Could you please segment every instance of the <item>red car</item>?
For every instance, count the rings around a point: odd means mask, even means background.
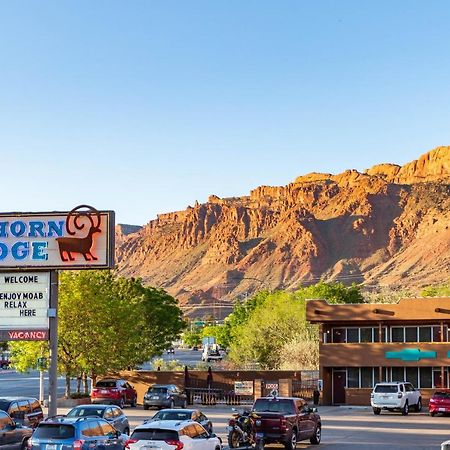
[[[446,389],[442,389],[435,391],[430,400],[429,405],[429,415],[433,416],[438,413],[450,413],[450,390]]]
[[[136,406],[137,396],[136,390],[126,381],[122,379],[102,379],[97,382],[91,393],[91,403],[115,404],[122,408],[123,408],[126,403],[133,407]]]

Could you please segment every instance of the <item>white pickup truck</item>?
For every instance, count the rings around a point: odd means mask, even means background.
[[[216,344],[208,344],[204,346],[204,347],[202,355],[202,361],[206,362],[215,361],[220,361],[223,359],[223,355],[220,352],[219,346]]]

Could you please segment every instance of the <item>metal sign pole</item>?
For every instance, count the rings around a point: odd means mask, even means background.
[[[49,321],[50,360],[49,371],[49,399],[48,416],[51,417],[57,415],[57,356],[58,350],[58,320],[57,316],[58,298],[58,273],[55,269],[50,272],[50,298]]]

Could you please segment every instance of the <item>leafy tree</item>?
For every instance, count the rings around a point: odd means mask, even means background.
[[[304,287],[295,292],[280,291],[259,293],[249,306],[243,305],[237,306],[224,326],[228,327],[227,334],[229,338],[230,358],[237,366],[251,362],[258,362],[262,368],[275,369],[289,364],[292,352],[287,351],[295,346],[299,352],[308,348],[312,355],[297,360],[297,369],[313,367],[317,366],[317,337],[318,327],[310,324],[306,321],[306,299],[321,298],[327,299],[331,303],[358,303],[364,301],[359,289],[355,284],[348,288],[341,283],[320,283],[312,286]]]
[[[187,346],[200,346],[202,342],[202,331],[199,329],[195,329],[193,330],[184,332],[182,338],[184,342]]]
[[[59,371],[67,376],[66,393],[69,393],[70,378],[76,376],[84,378],[86,391],[88,374],[95,383],[96,376],[136,366],[159,354],[178,337],[185,325],[175,299],[168,295],[164,290],[144,287],[139,279],[118,277],[109,271],[69,271],[60,273],[58,318],[59,318],[58,341]],[[15,349],[14,356],[16,362],[24,371],[35,365],[36,351],[32,345],[20,343]]]
[[[450,282],[448,283],[436,286],[429,286],[423,289],[420,296],[427,297],[449,296],[450,296]]]

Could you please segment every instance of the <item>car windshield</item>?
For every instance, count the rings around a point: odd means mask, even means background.
[[[190,412],[172,411],[159,411],[153,418],[153,419],[158,420],[187,420],[191,418],[191,414]]]
[[[378,393],[397,393],[398,391],[398,386],[396,385],[377,385],[375,388],[375,392]]]
[[[100,408],[83,408],[79,407],[81,408],[75,408],[70,411],[67,415],[69,417],[80,417],[93,416],[97,416],[102,417],[103,415],[104,409]]]
[[[73,438],[75,434],[75,430],[73,425],[61,424],[43,424],[41,423],[36,429],[33,434],[33,438],[62,440],[60,439],[69,439]]]
[[[154,440],[158,441],[169,440],[178,440],[178,434],[176,431],[160,429],[135,429],[129,439],[142,440]]]
[[[281,400],[276,398],[274,399],[257,399],[253,407],[253,411],[258,412],[276,412],[286,414],[295,414],[293,403],[293,401],[289,400]]]
[[[112,380],[102,380],[104,381],[99,381],[96,383],[96,387],[99,388],[112,388],[116,387],[116,381]]]
[[[11,402],[10,401],[0,400],[0,410],[7,411]]]
[[[165,387],[151,387],[148,389],[148,393],[159,394],[163,394],[167,393],[167,388]]]
[[[438,391],[433,394],[434,399],[435,398],[442,398],[449,399],[450,397],[450,392]]]

